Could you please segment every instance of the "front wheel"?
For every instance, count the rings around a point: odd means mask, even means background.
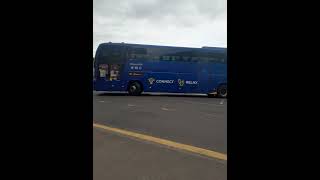
[[[225,98],[227,97],[227,86],[226,85],[222,85],[218,87],[220,88],[217,89],[217,93],[218,97]]]
[[[137,82],[134,82],[130,84],[128,88],[128,91],[130,95],[136,95],[134,96],[139,95],[142,93],[142,89],[141,85]]]

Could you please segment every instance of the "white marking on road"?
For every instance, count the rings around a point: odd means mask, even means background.
[[[104,103],[106,101],[100,101],[98,102]]]
[[[220,105],[224,105],[220,103],[221,104],[216,104],[206,103],[198,102],[188,101],[184,101],[185,103],[198,104],[205,105],[218,106],[223,107]]]
[[[164,108],[160,108],[165,111],[169,111],[169,109],[162,107]]]
[[[215,114],[203,113],[204,116],[209,117],[207,116],[211,117],[218,118],[221,116]]]
[[[222,105],[224,102],[224,100],[221,100],[220,104]]]
[[[169,109],[165,107],[160,108],[165,111],[175,111],[175,109]]]
[[[215,116],[215,115],[207,113],[203,113],[204,115],[211,116]]]
[[[127,105],[130,107],[133,107],[137,105],[129,104]]]

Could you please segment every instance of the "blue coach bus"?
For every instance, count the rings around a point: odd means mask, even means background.
[[[100,44],[97,49],[94,64],[94,91],[125,91],[132,95],[139,95],[143,92],[158,92],[181,93],[199,93],[211,95],[216,95],[220,97],[227,97],[227,48],[205,47],[199,48],[177,47],[119,43],[113,43],[109,42]]]

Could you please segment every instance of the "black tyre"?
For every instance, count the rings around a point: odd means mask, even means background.
[[[142,89],[141,85],[137,82],[134,82],[129,85],[128,90],[129,94],[132,95],[136,96],[141,94],[142,93]]]
[[[218,87],[217,92],[218,97],[222,98],[226,98],[227,96],[227,86],[226,85],[222,85]]]

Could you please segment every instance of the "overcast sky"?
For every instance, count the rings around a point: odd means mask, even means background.
[[[93,53],[95,53],[97,47],[100,43],[107,42],[119,42],[176,46],[199,47],[206,46],[227,47],[227,0],[93,0]]]

